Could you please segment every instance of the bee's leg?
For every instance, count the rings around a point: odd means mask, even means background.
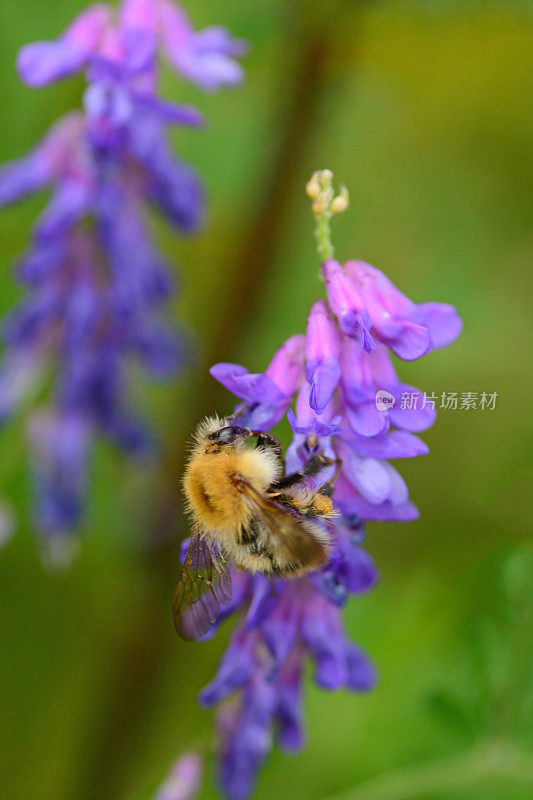
[[[323,495],[331,498],[334,492],[335,486],[336,481],[342,469],[343,463],[341,459],[335,459],[337,460],[330,459],[331,463],[335,463],[337,466],[334,474],[328,481],[317,487],[315,494]]]
[[[282,446],[277,438],[271,434],[259,431],[251,431],[251,435],[257,436],[257,442],[256,447],[262,447],[271,449],[274,453],[284,468],[285,464]]]
[[[248,527],[241,525],[239,536],[239,544],[246,545],[255,544],[257,540],[257,530],[253,520],[252,520]]]
[[[313,477],[319,474],[323,469],[336,463],[336,461],[326,456],[320,451],[312,456],[301,470],[281,478],[274,484],[272,485],[271,489],[276,490],[288,488],[302,482],[304,477]]]

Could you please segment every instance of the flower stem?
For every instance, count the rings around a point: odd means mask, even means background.
[[[330,219],[331,214],[326,212],[315,216],[315,235],[318,253],[321,261],[333,258],[334,256],[334,248],[331,239]]]
[[[335,196],[333,188],[333,173],[328,169],[314,172],[306,186],[306,191],[309,197],[313,200],[312,209],[315,219],[315,235],[318,253],[321,261],[334,257],[334,249],[331,239],[330,220],[333,215],[343,212],[348,207],[349,199],[347,189],[342,185],[339,194]]]

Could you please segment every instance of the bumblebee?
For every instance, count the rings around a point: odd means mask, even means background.
[[[213,417],[204,420],[196,429],[192,450],[183,481],[188,510],[192,518],[192,534],[174,594],[173,607],[175,626],[182,639],[193,640],[205,634],[223,606],[231,600],[231,577],[227,564],[228,559],[238,568],[275,577],[294,578],[318,569],[327,562],[329,551],[329,537],[324,523],[334,514],[331,498],[341,465],[320,452],[314,454],[301,471],[285,476],[283,451],[278,440],[270,434],[232,425],[230,420]],[[332,478],[313,491],[306,487],[306,478],[317,476],[324,469],[335,464],[337,468]],[[255,448],[248,446],[256,438]]]

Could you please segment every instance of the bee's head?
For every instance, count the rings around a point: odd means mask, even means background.
[[[231,447],[243,441],[250,436],[250,431],[246,428],[235,426],[225,426],[208,434],[207,438],[210,444],[209,450],[213,451],[222,447],[227,446]]]

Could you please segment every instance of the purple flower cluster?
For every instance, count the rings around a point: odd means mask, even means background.
[[[356,691],[370,690],[375,680],[374,668],[363,651],[346,637],[339,612],[348,597],[370,589],[378,577],[373,561],[361,546],[365,520],[410,520],[418,516],[402,477],[386,460],[425,454],[428,447],[415,435],[434,423],[432,408],[401,409],[399,399],[402,391],[418,391],[399,382],[388,351],[411,361],[455,340],[462,324],[453,306],[435,303],[415,304],[402,294],[380,271],[363,262],[351,261],[343,265],[331,258],[321,264],[328,300],[317,300],[309,311],[306,336],[293,336],[278,350],[264,374],[251,374],[238,364],[215,364],[210,373],[243,402],[236,408],[238,422],[263,431],[273,427],[286,413],[294,434],[286,459],[287,474],[301,469],[317,450],[343,461],[333,498],[338,515],[328,524],[332,541],[331,559],[322,572],[297,580],[270,580],[263,576],[233,571],[234,595],[222,616],[238,611],[242,613],[214,681],[201,693],[201,702],[208,707],[222,702],[219,714],[220,750],[219,780],[228,799],[241,800],[251,794],[257,772],[271,748],[273,731],[277,731],[280,746],[289,751],[301,748],[303,738],[301,700],[303,667],[307,657],[314,661],[314,682],[326,689],[349,688]],[[393,397],[382,409],[375,397],[381,390]]]
[[[25,45],[18,55],[18,71],[27,86],[41,87],[84,69],[87,84],[82,111],[63,116],[28,155],[0,170],[0,205],[8,204],[50,186],[52,195],[33,228],[30,246],[18,265],[18,279],[28,288],[28,296],[4,323],[3,334],[6,348],[0,373],[0,414],[4,419],[16,409],[37,381],[53,373],[54,387],[50,405],[32,416],[29,427],[38,504],[37,521],[45,533],[53,536],[70,530],[79,520],[87,488],[88,461],[94,436],[99,431],[131,454],[145,453],[150,438],[130,408],[127,374],[136,361],[156,380],[175,373],[183,359],[182,339],[164,317],[164,304],[173,290],[172,272],[151,241],[146,219],[147,206],[154,206],[182,231],[194,230],[201,220],[204,205],[202,185],[193,170],[173,155],[166,135],[170,125],[201,127],[203,118],[195,108],[168,102],[158,96],[160,54],[182,76],[207,91],[240,83],[244,74],[234,58],[244,52],[244,43],[231,38],[224,28],[212,27],[196,33],[182,10],[170,0],[124,0],[118,10],[101,3],[84,10],[57,40]]]

